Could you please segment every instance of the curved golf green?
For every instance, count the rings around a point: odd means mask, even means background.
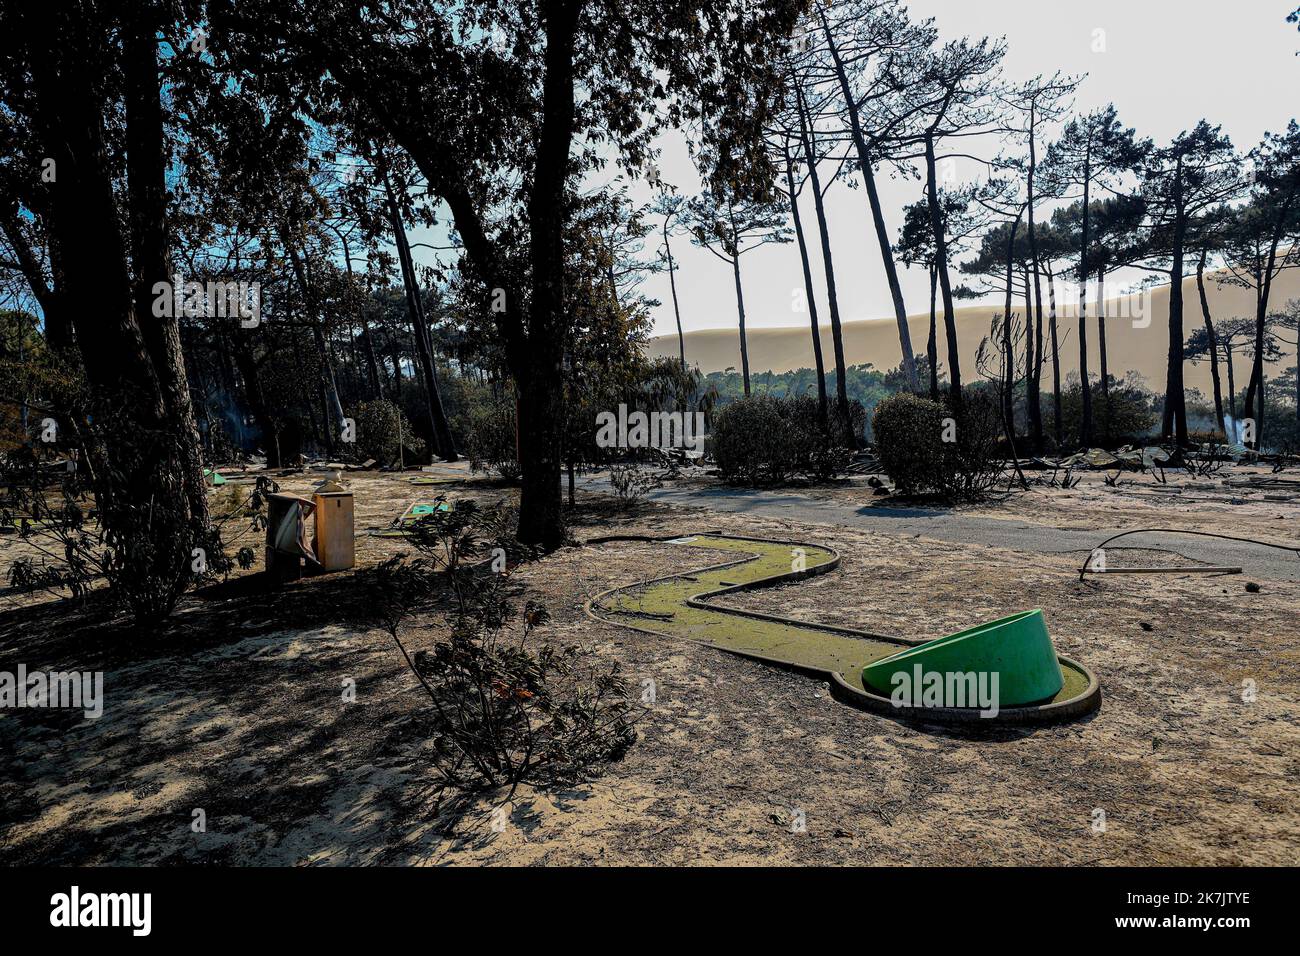
[[[922,642],[739,610],[712,603],[711,599],[728,593],[791,581],[836,569],[841,559],[831,548],[810,544],[743,538],[711,533],[664,540],[668,546],[706,550],[722,560],[705,567],[606,591],[589,601],[586,609],[594,617],[651,634],[678,637],[827,679],[838,699],[878,712],[939,722],[965,722],[978,717],[978,708],[895,707],[887,691],[864,684],[863,669],[905,651],[941,645],[963,635],[953,635],[935,642]],[[1063,657],[1058,659],[1062,686],[1053,693],[1017,705],[1003,706],[991,723],[1041,723],[1077,717],[1095,710],[1100,704],[1100,687],[1088,668]],[[1006,624],[1008,618],[972,631]],[[968,664],[962,670],[979,669]]]

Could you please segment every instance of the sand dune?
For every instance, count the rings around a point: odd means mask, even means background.
[[[1152,390],[1164,390],[1168,335],[1169,285],[1135,294],[1107,299],[1107,349],[1110,374],[1120,377],[1130,370],[1140,373]],[[808,326],[752,329],[748,334],[751,375],[766,371],[783,372],[814,365]],[[881,370],[896,367],[902,359],[896,324],[891,318],[844,322],[845,361],[851,365],[870,363]],[[687,361],[707,372],[740,366],[737,328],[729,327],[688,332],[685,337]],[[957,311],[963,378],[968,381],[976,379],[975,353],[1000,305],[992,304],[961,307]],[[1254,290],[1217,283],[1218,273],[1207,275],[1207,295],[1213,317],[1254,316]],[[1077,305],[1062,302],[1059,321],[1062,374],[1079,370]],[[1300,295],[1300,268],[1283,272],[1274,283],[1270,303],[1274,311]],[[1184,280],[1184,336],[1204,325],[1194,276]],[[1096,293],[1093,289],[1088,306],[1089,371],[1096,376],[1099,363]],[[1186,386],[1213,395],[1208,362],[1197,365],[1186,364]],[[924,353],[929,323],[928,312],[908,318],[916,352]],[[650,356],[679,354],[676,334],[654,337],[647,346]],[[1237,389],[1244,389],[1249,375],[1249,359],[1238,353],[1234,361]],[[821,324],[823,352],[828,369],[834,367],[829,323],[823,318]],[[1284,349],[1284,360],[1269,366],[1269,375],[1295,364],[1295,353]],[[938,351],[941,363],[947,360],[941,314]],[[1050,364],[1043,372],[1050,389]],[[1058,295],[1067,298],[1058,282]],[[1047,294],[1044,286],[1045,314]]]

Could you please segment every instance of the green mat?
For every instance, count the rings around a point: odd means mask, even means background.
[[[436,511],[450,511],[452,506],[447,502],[413,502],[398,519],[392,527],[380,530],[372,530],[370,535],[380,537],[405,537],[407,533],[407,526],[419,519]]]

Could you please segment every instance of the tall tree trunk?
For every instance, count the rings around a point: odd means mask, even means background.
[[[393,391],[394,401],[400,406],[402,402],[402,384],[403,376],[401,368],[401,348],[400,337],[395,333],[390,337],[389,348],[389,358],[393,367]]]
[[[173,442],[180,462],[191,531],[197,540],[207,534],[209,515],[198,431],[183,357],[178,316],[154,316],[155,284],[166,283],[169,290],[173,281],[169,247],[166,172],[168,161],[161,100],[156,33],[158,11],[148,2],[137,4],[126,28],[125,55],[129,227],[135,288],[135,314],[165,402]]]
[[[1175,180],[1175,202],[1177,210],[1174,225],[1171,267],[1169,273],[1171,283],[1168,326],[1168,364],[1163,437],[1172,437],[1180,450],[1188,446],[1183,369],[1183,329],[1182,325],[1184,245],[1187,221],[1182,199],[1182,162],[1180,157]]]
[[[668,219],[666,216],[663,225],[663,236],[668,267],[673,305],[679,342],[679,352],[681,368],[684,372],[687,368],[685,356],[684,335],[680,313],[678,297],[675,282],[675,265],[671,250],[668,228]]]
[[[545,0],[541,17],[546,39],[542,96],[542,120],[533,185],[528,204],[532,293],[526,339],[522,340],[513,332],[507,346],[519,394],[517,421],[522,482],[518,537],[524,544],[537,544],[550,552],[564,543],[563,502],[560,481],[563,411],[563,348],[565,320],[564,278],[566,271],[564,233],[564,192],[568,176],[576,113],[574,63],[575,40],[580,6],[579,0]]]
[[[1257,270],[1256,278],[1257,302],[1255,330],[1255,353],[1243,408],[1244,413],[1249,415],[1253,406],[1255,410],[1255,450],[1262,448],[1265,415],[1264,380],[1264,360],[1269,299],[1278,250],[1283,233],[1281,225],[1286,219],[1286,211],[1289,207],[1289,201],[1284,207],[1270,240],[1269,252],[1262,271]]]
[[[191,546],[205,506],[191,505],[198,440],[191,410],[188,434],[177,429],[172,404],[182,390],[189,401],[177,344],[171,367],[154,366],[154,355],[169,357],[158,325],[150,321],[147,338],[136,310],[137,285],[123,239],[143,224],[139,214],[122,222],[106,142],[103,100],[94,94],[109,85],[101,67],[113,61],[105,41],[115,25],[93,11],[50,4],[19,6],[26,27],[18,41],[29,45],[37,130],[44,154],[55,162],[57,185],[51,189],[48,227],[65,265],[59,286],[60,303],[73,323],[88,387],[94,425],[83,437],[101,524],[114,557],[112,581],[139,620],[152,621],[168,615],[191,578]],[[156,124],[140,116],[151,87],[157,96],[156,50],[151,45],[144,57],[128,57],[126,80],[134,128],[127,131],[128,141],[137,143],[129,187],[151,194],[155,202],[166,196],[149,175],[153,163],[162,163],[161,117]],[[139,44],[142,27],[128,18],[121,29],[129,42]],[[140,246],[166,249],[165,236],[137,236]],[[161,215],[150,225],[162,230],[166,219]]]
[[[1053,430],[1055,443],[1059,451],[1063,441],[1062,403],[1060,359],[1057,314],[1057,309],[1054,276],[1051,264],[1047,263],[1047,271],[1049,290],[1049,328],[1051,343],[1051,356],[1053,371]]]
[[[398,251],[417,356],[426,396],[426,410],[430,418],[436,453],[446,461],[454,461],[458,458],[450,428],[441,399],[439,381],[420,289],[400,211],[382,154],[378,154],[390,221]]]
[[[1033,429],[1032,424],[1034,416],[1030,405],[1036,405],[1033,386],[1036,344],[1033,322],[1033,314],[1029,265],[1026,261],[1022,267],[1024,287],[1025,321],[1026,336],[1025,349],[1025,358],[1026,412],[1031,444],[1033,444]],[[1038,453],[1041,449],[1036,445],[1030,449],[1034,453]]]
[[[738,312],[740,348],[744,397],[750,397],[750,375],[747,348],[747,343],[745,311],[738,250],[736,254],[731,257],[733,268],[736,298]]]
[[[836,398],[841,424],[848,424],[847,373],[834,267],[828,228],[820,182],[815,144],[801,89],[797,91],[801,130],[801,138],[809,173],[817,218],[822,251],[832,333],[832,341],[836,372]]]
[[[1104,286],[1106,270],[1104,265],[1098,264],[1098,334],[1101,395],[1104,407],[1105,417],[1103,428],[1103,436],[1108,442],[1111,437],[1111,416],[1109,400],[1109,378],[1106,333],[1106,310]]]
[[[1233,348],[1231,343],[1225,342],[1224,346],[1228,381],[1228,394],[1229,414],[1234,422],[1238,422],[1237,411],[1235,400],[1236,393],[1235,386],[1234,361]],[[1226,436],[1230,439],[1235,436]]]
[[[817,377],[819,419],[823,432],[828,429],[828,415],[824,363],[814,289],[809,257],[797,199],[792,160],[789,150],[788,142],[783,140],[782,145],[787,187],[800,256],[810,319],[813,352]]]
[[[927,131],[925,138],[925,149],[927,196],[931,226],[935,242],[935,259],[939,277],[943,304],[950,376],[950,397],[954,411],[960,410],[962,403],[962,387],[959,352],[959,346],[948,266],[948,251],[943,217],[937,194],[937,172],[933,136]]]
[[[1082,414],[1079,440],[1082,447],[1086,449],[1091,445],[1093,418],[1087,348],[1087,292],[1090,213],[1089,199],[1091,174],[1090,153],[1085,158],[1083,182],[1082,215],[1082,235],[1079,264],[1077,273],[1079,285],[1079,341]]]
[[[1204,280],[1204,273],[1207,261],[1207,249],[1203,247],[1198,261],[1197,274],[1197,284],[1204,325],[1206,331],[1214,395],[1217,428],[1226,434],[1218,357],[1217,334],[1213,323]]]
[[[1002,351],[1004,360],[1003,377],[1001,384],[1001,394],[1002,414],[1010,440],[1014,441],[1014,376],[1015,356],[1013,348],[1011,325],[1011,313],[1013,301],[1014,245],[1020,222],[1019,216],[1011,226],[1007,245],[1006,284],[1002,335],[1003,339]]]
[[[240,329],[231,338],[231,350],[242,382],[245,402],[260,431],[268,469],[277,469],[285,466],[281,450],[279,425],[270,411],[261,386],[255,356],[246,330]]]
[[[1043,307],[1040,274],[1040,266],[1035,217],[1036,154],[1035,115],[1034,104],[1031,103],[1028,143],[1029,147],[1029,163],[1027,177],[1028,236],[1033,277],[1033,288],[1035,305],[1033,324],[1035,328],[1033,358],[1027,370],[1027,402],[1032,450],[1040,455],[1043,449],[1043,428],[1041,412],[1041,376],[1043,357]],[[1026,323],[1028,329],[1031,319],[1027,310]]]
[[[368,375],[372,396],[376,399],[383,399],[383,394],[377,360],[372,338],[370,325],[367,314],[371,300],[367,300],[362,306],[359,315]],[[350,254],[350,246],[345,235],[340,232],[340,238],[343,248],[346,270],[351,288],[355,286],[355,277]]]
[[[884,219],[874,174],[874,169],[844,66],[823,10],[821,18],[824,33],[832,56],[850,124],[850,129],[867,193],[874,227],[889,286],[899,334],[903,368],[911,391],[919,394],[920,387],[903,296],[887,228]]]
[[[937,310],[936,306],[938,275],[937,266],[932,262],[929,267],[930,293],[929,330],[927,344],[927,354],[930,367],[930,399],[937,401],[939,397],[937,341]]]

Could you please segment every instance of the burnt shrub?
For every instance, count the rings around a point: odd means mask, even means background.
[[[536,633],[549,622],[545,608],[530,600],[517,610],[506,589],[511,565],[530,556],[510,535],[514,517],[508,509],[479,509],[471,502],[458,502],[448,511],[436,511],[414,523],[409,540],[421,557],[411,560],[398,556],[365,573],[372,577],[362,615],[381,625],[395,643],[428,700],[429,745],[424,749],[442,786],[471,792],[509,786],[508,800],[520,783],[544,787],[567,786],[597,777],[608,762],[620,759],[636,741],[636,717],[619,664],[602,665],[580,644],[549,642]],[[429,613],[446,631],[429,649],[410,654],[402,635],[407,625]]]
[[[423,453],[426,444],[417,435],[410,422],[397,404],[385,399],[378,399],[360,402],[353,414],[356,426],[356,451],[361,459],[374,459],[384,465],[397,463],[401,456],[399,449],[403,447],[419,454]]]
[[[489,399],[473,405],[467,412],[467,429],[466,446],[472,469],[476,471],[495,471],[507,482],[519,481],[521,471],[517,457],[515,407],[513,399]]]

